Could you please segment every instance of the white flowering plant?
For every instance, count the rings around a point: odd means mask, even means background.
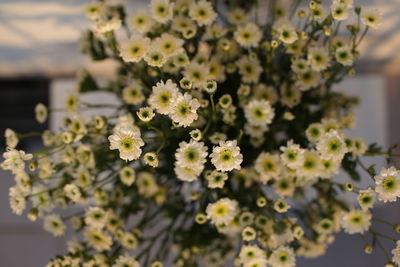
[[[93,26],[82,37],[81,50],[95,61],[109,60],[115,62],[117,75],[106,82],[100,82],[86,70],[79,72],[77,85],[65,101],[66,116],[61,130],[40,132],[45,149],[30,154],[17,149],[19,140],[36,133],[16,133],[8,128],[5,134],[7,147],[1,167],[14,173],[16,184],[10,190],[10,205],[14,213],[20,215],[26,210],[29,220],[43,219],[44,229],[56,236],[64,235],[70,226],[75,232],[75,239],[67,242],[68,253],[50,260],[47,266],[110,266],[114,267],[161,266],[222,266],[231,260],[235,266],[256,267],[291,267],[296,265],[296,257],[316,257],[322,255],[338,231],[361,235],[365,241],[365,252],[370,254],[383,238],[395,243],[397,239],[371,229],[373,217],[371,211],[377,201],[394,202],[400,195],[400,172],[393,166],[376,173],[374,168],[362,164],[362,157],[382,155],[394,166],[392,148],[385,152],[375,145],[368,146],[361,137],[348,137],[343,130],[355,125],[352,109],[358,103],[355,98],[331,89],[348,75],[355,75],[354,62],[359,56],[359,46],[368,30],[380,25],[381,15],[376,9],[357,6],[352,0],[314,1],[279,0],[261,1],[151,0],[147,10],[137,10],[128,16],[123,6],[100,0],[87,6],[86,14]],[[80,96],[93,92],[107,93],[119,99],[116,105],[83,102]],[[35,110],[38,123],[44,123],[52,110],[39,103]],[[398,244],[391,259],[388,255],[386,266],[400,265],[400,249]],[[360,167],[371,179],[370,187],[360,188],[357,183],[361,180]],[[346,183],[336,181],[335,176],[342,170],[348,177]],[[354,194],[358,205],[345,201],[344,194]],[[394,235],[400,231],[400,225],[374,219],[392,226]],[[98,111],[98,116],[88,117],[82,112],[88,109]],[[103,107],[112,108],[112,114],[101,114]]]

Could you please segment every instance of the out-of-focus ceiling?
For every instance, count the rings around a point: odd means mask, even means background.
[[[84,64],[89,64],[79,52],[77,43],[81,33],[88,25],[83,13],[84,5],[90,1],[86,0],[4,0],[0,0],[0,76],[42,73],[53,75],[70,74]],[[363,58],[369,61],[388,61],[393,62],[400,57],[399,49],[400,45],[400,6],[400,0],[355,0],[355,4],[379,6],[384,17],[381,27],[377,30],[371,31],[362,48]],[[132,10],[144,5],[150,0],[126,0],[121,2],[128,2]],[[102,70],[102,66],[96,68]]]

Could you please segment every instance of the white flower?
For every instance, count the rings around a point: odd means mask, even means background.
[[[164,56],[169,57],[170,57],[177,54],[182,51],[182,46],[184,42],[183,40],[172,35],[168,33],[163,33],[162,35],[154,40],[153,39],[152,46],[157,50],[161,52]]]
[[[151,42],[149,38],[145,37],[142,36],[138,34],[134,34],[130,39],[129,41],[124,43],[121,45],[120,54],[124,61],[127,62],[137,62],[144,58],[144,57],[148,50]]]
[[[44,230],[45,230],[51,233],[55,236],[61,236],[65,233],[66,227],[61,217],[57,214],[53,214],[46,216],[44,219]]]
[[[208,66],[204,64],[200,64],[196,62],[191,62],[191,63],[187,65],[183,73],[184,73],[184,77],[190,80],[191,81],[194,88],[203,88],[206,83],[209,79],[209,68]]]
[[[274,110],[271,106],[269,101],[261,100],[252,100],[244,107],[245,116],[249,124],[257,126],[264,126],[270,124],[275,115]]]
[[[376,200],[376,192],[371,188],[369,188],[365,190],[361,190],[358,192],[358,196],[357,199],[360,206],[363,210],[368,210],[368,209],[373,207]]]
[[[209,174],[206,177],[206,178],[208,182],[208,188],[214,188],[212,189],[219,188],[223,188],[224,185],[226,180],[228,179],[228,175],[225,173],[214,170]]]
[[[16,147],[19,141],[17,134],[11,129],[7,128],[5,131],[6,146],[12,149]]]
[[[87,228],[85,232],[83,233],[84,239],[88,244],[98,251],[110,250],[111,248],[112,242],[113,244],[112,239],[106,232],[99,229],[91,228]]]
[[[308,139],[312,142],[316,143],[325,133],[325,131],[323,125],[320,123],[313,123],[309,125],[306,131],[306,135]]]
[[[158,85],[154,86],[153,85],[153,90],[148,100],[150,106],[154,109],[159,113],[165,115],[170,113],[175,102],[179,92],[176,84],[171,81],[170,79],[165,83],[162,81],[156,84]]]
[[[297,79],[295,83],[295,87],[300,90],[303,91],[309,90],[310,88],[315,87],[318,85],[321,79],[321,75],[319,72],[315,71],[308,70],[306,71],[297,75]],[[295,94],[298,90],[294,90],[291,94]],[[316,66],[315,63],[314,66]]]
[[[102,208],[98,207],[88,207],[90,208],[86,211],[85,218],[85,223],[93,228],[100,229],[104,227],[106,225],[109,214],[109,213],[103,210]]]
[[[195,98],[192,97],[189,93],[185,93],[184,95],[179,94],[176,99],[170,112],[169,115],[174,122],[178,123],[179,127],[180,126],[186,127],[191,125],[198,117],[197,110],[200,106],[200,105],[199,101]]]
[[[3,153],[3,157],[5,160],[1,163],[1,167],[5,170],[9,170],[14,174],[15,174],[19,171],[24,170],[25,166],[25,161],[31,160],[33,156],[32,154],[27,154],[24,152],[25,151],[8,148],[6,152]]]
[[[97,35],[101,35],[114,31],[118,30],[121,26],[122,25],[122,21],[117,17],[115,17],[105,22],[101,22],[97,23],[94,30]]]
[[[200,166],[188,167],[181,166],[176,163],[175,162],[175,166],[174,170],[176,174],[178,179],[182,181],[191,182],[197,180],[198,176],[200,175],[204,168],[204,166]]]
[[[245,265],[255,260],[261,259],[266,260],[266,256],[264,251],[257,246],[253,245],[245,245],[244,247],[243,245],[239,253],[239,258],[241,263]],[[250,265],[249,265],[247,266],[252,266]]]
[[[280,248],[274,249],[268,260],[268,262],[271,266],[272,267],[292,267],[296,266],[296,260],[294,252],[292,248],[284,246],[281,246]]]
[[[316,146],[318,151],[321,155],[321,158],[326,159],[332,159],[336,161],[341,161],[346,153],[348,152],[346,144],[344,140],[343,134],[338,132],[337,130],[332,130],[327,133],[318,141]]]
[[[331,6],[331,14],[334,19],[339,21],[346,20],[348,17],[348,8],[346,4],[338,3],[339,2],[334,2]]]
[[[123,99],[125,103],[135,105],[139,104],[143,102],[145,98],[143,94],[141,86],[136,82],[133,82],[132,84],[122,90],[122,99]]]
[[[22,191],[17,187],[10,187],[9,192],[9,199],[10,207],[13,213],[18,214],[16,215],[21,215],[26,206],[26,200],[24,196]]]
[[[156,168],[158,166],[159,162],[158,155],[154,152],[148,152],[144,154],[143,159],[144,163],[154,168]]]
[[[392,257],[392,261],[398,266],[400,266],[400,241],[397,241],[396,244],[396,248],[394,248],[391,252],[393,256]]]
[[[211,222],[215,225],[220,225],[222,224],[227,225],[232,222],[232,221],[239,211],[238,208],[238,204],[236,200],[232,200],[228,198],[222,198],[217,201],[213,203],[209,203],[206,209],[207,218],[211,220]]]
[[[329,65],[330,61],[329,52],[325,47],[313,47],[308,49],[308,62],[310,65],[312,70],[317,71],[322,71],[326,69]]]
[[[262,71],[262,67],[261,69],[260,63],[257,59],[253,59],[247,56],[242,56],[236,63],[239,69],[239,72],[242,77],[242,81],[245,83],[256,83],[259,81],[259,77]]]
[[[235,40],[243,47],[247,48],[252,47],[257,47],[262,38],[262,33],[257,24],[253,23],[254,22],[250,22],[246,24],[238,27],[239,28],[235,31],[234,36]]]
[[[279,39],[284,43],[287,44],[291,44],[298,40],[298,36],[296,30],[290,22],[286,20],[280,20],[275,23],[273,27],[277,31]]]
[[[364,140],[360,137],[357,137],[353,138],[353,151],[352,151],[356,156],[360,156],[364,155],[367,150],[368,149],[366,144]]]
[[[178,165],[184,167],[199,168],[203,169],[205,164],[207,155],[208,155],[207,151],[207,147],[205,146],[203,142],[198,142],[192,139],[191,139],[189,143],[183,141],[179,143],[179,147],[176,152],[175,155],[177,162]]]
[[[112,135],[111,134],[108,138],[110,142],[110,149],[113,150],[118,149],[120,153],[120,158],[124,160],[129,161],[135,160],[139,158],[142,152],[141,147],[145,144],[141,138],[139,129],[132,128],[122,127]]]
[[[38,103],[35,107],[35,114],[36,120],[40,123],[44,123],[47,119],[48,115],[48,111],[46,106],[41,103]]]
[[[258,173],[260,176],[260,181],[263,183],[269,182],[268,181],[273,178],[278,178],[281,172],[281,166],[280,162],[279,157],[278,155],[273,155],[265,152],[261,152],[263,153],[260,153],[255,162],[255,168]]]
[[[153,19],[160,23],[165,23],[172,19],[173,15],[173,13],[174,3],[170,3],[170,1],[168,0],[151,0],[150,8]]]
[[[81,197],[81,193],[78,187],[74,184],[66,184],[63,189],[65,193],[66,196],[74,202],[78,202],[79,201]]]
[[[140,267],[140,265],[133,257],[126,255],[120,255],[112,266],[113,267]]]
[[[339,48],[335,51],[335,57],[338,62],[345,66],[351,66],[353,63],[353,55],[350,48],[348,46],[344,46]]]
[[[148,107],[143,107],[138,110],[140,111],[137,111],[137,115],[141,121],[145,122],[149,122],[150,121],[154,118],[155,114],[152,108]]]
[[[99,4],[95,3],[91,3],[87,5],[86,5],[85,9],[85,13],[86,17],[87,17],[91,20],[98,20],[101,16],[101,15],[104,11],[103,6]]]
[[[298,171],[297,169],[297,171],[301,177],[304,177],[311,180],[318,177],[320,174],[322,166],[320,157],[319,156],[316,152],[308,150],[304,150],[304,160],[302,165]]]
[[[240,170],[240,165],[243,160],[243,156],[240,152],[240,148],[237,145],[237,141],[236,140],[232,141],[220,141],[219,146],[213,147],[213,153],[210,154],[212,164],[216,167],[217,170],[224,171],[230,171],[234,169]]]
[[[228,19],[230,23],[239,25],[245,23],[247,20],[248,22],[248,15],[244,9],[238,8],[236,8],[228,12]]]
[[[381,13],[378,9],[374,8],[371,8],[363,7],[361,11],[360,17],[363,24],[372,28],[378,28],[381,22]]]
[[[217,15],[209,1],[201,0],[199,1],[189,8],[189,14],[190,18],[196,21],[198,25],[203,26],[207,25],[211,25],[214,21],[216,19]]]
[[[130,20],[132,25],[133,29],[142,34],[144,34],[148,32],[151,28],[153,26],[154,22],[151,17],[151,16],[147,14],[146,10],[139,10],[139,11],[133,14]]]
[[[345,232],[351,234],[359,233],[361,234],[368,230],[371,224],[370,220],[372,216],[370,212],[357,209],[353,209],[343,215],[342,219],[341,224]]]
[[[300,148],[299,144],[294,144],[293,140],[289,140],[286,146],[281,146],[280,149],[283,152],[280,156],[281,159],[283,164],[292,169],[295,169],[301,166],[303,162],[304,158],[303,153],[304,155],[304,150]]]
[[[149,65],[153,67],[162,67],[167,61],[167,57],[160,51],[154,46],[152,45],[146,54],[144,58],[144,59],[147,63]]]
[[[136,174],[134,169],[128,166],[122,168],[119,172],[120,181],[124,184],[128,186],[131,186],[134,182],[136,178]]]
[[[140,172],[137,178],[136,186],[137,184],[139,194],[144,196],[146,197],[150,197],[154,196],[157,192],[158,188],[158,186],[155,180],[155,178],[153,174],[148,172]]]
[[[375,190],[378,194],[379,201],[380,200],[381,200],[385,202],[391,202],[396,201],[397,197],[399,197],[400,195],[400,172],[393,167],[387,168],[389,169],[382,168],[380,174],[374,177],[375,179],[376,185]]]
[[[333,3],[338,4],[344,4],[347,8],[351,8],[353,5],[354,0],[333,0]]]

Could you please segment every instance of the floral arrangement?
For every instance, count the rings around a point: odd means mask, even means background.
[[[394,164],[392,149],[385,151],[375,145],[368,146],[362,138],[346,136],[343,130],[355,125],[352,109],[357,103],[356,98],[335,91],[331,88],[348,75],[356,74],[352,64],[359,56],[359,46],[368,30],[379,26],[382,17],[376,9],[357,6],[351,0],[315,1],[197,0],[151,0],[148,10],[137,10],[128,16],[123,6],[103,0],[87,6],[86,13],[93,26],[82,37],[81,50],[95,61],[112,60],[117,64],[116,77],[107,81],[99,81],[85,70],[79,73],[77,86],[65,100],[66,116],[61,130],[38,133],[16,133],[8,128],[6,134],[7,149],[1,167],[14,173],[16,185],[10,188],[10,207],[19,216],[26,210],[29,220],[43,219],[44,229],[56,236],[64,235],[69,224],[75,233],[75,238],[67,243],[68,253],[50,260],[47,266],[110,266],[115,267],[160,266],[222,266],[228,262],[244,267],[291,267],[296,265],[296,257],[317,257],[323,254],[338,231],[361,235],[365,241],[365,253],[372,253],[375,248],[382,249],[382,238],[395,243],[397,239],[375,231],[370,227],[373,220],[391,225],[394,234],[400,233],[400,226],[373,217],[370,210],[376,202],[394,202],[400,195],[400,172],[394,167],[378,171],[362,164],[362,157],[381,155],[387,158],[389,164]],[[16,148],[19,140],[36,134],[41,135],[45,149],[30,154]],[[84,102],[79,96],[100,91],[119,98],[118,106]],[[385,251],[388,267],[400,264],[400,242],[390,255]],[[359,188],[356,184],[361,178],[359,166],[371,177],[371,187]],[[39,103],[35,110],[38,123],[46,122],[49,110]],[[336,182],[334,177],[341,170],[348,174],[347,183]],[[343,198],[343,194],[353,194],[359,203],[348,203]],[[99,116],[87,117],[81,112],[88,109],[98,110]],[[113,109],[111,116],[101,113],[104,107]]]

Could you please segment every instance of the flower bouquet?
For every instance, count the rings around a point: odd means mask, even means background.
[[[343,130],[354,126],[353,108],[358,103],[356,98],[334,91],[333,87],[347,76],[356,74],[352,64],[359,56],[359,46],[369,29],[379,26],[381,18],[378,10],[354,5],[353,0],[313,1],[285,0],[276,1],[240,0],[211,1],[199,0],[151,0],[147,8],[128,15],[122,5],[101,1],[88,5],[85,12],[92,26],[82,37],[80,49],[94,61],[106,60],[115,62],[116,77],[102,81],[85,70],[79,72],[77,85],[65,100],[63,128],[40,133],[45,148],[31,154],[17,149],[18,140],[32,135],[6,130],[7,149],[1,167],[14,173],[16,185],[10,188],[10,204],[13,212],[20,215],[26,210],[29,220],[43,219],[44,229],[56,236],[64,235],[68,226],[74,230],[74,238],[67,242],[68,252],[52,259],[46,266],[121,267],[202,266],[291,267],[296,265],[296,257],[316,257],[322,255],[339,230],[364,237],[366,254],[382,248],[381,239],[397,240],[371,229],[371,209],[376,201],[393,202],[400,196],[400,172],[394,167],[378,171],[362,164],[362,156],[382,155],[394,165],[392,149],[385,151],[375,145],[368,146],[362,138],[346,136]],[[87,103],[80,96],[94,92],[107,93],[119,99],[117,104]],[[48,112],[57,112],[39,103],[35,110],[38,123],[46,122]],[[387,259],[386,267],[400,263],[400,244]],[[371,186],[363,189],[357,186],[362,168],[371,180]],[[347,182],[337,182],[335,176],[340,170],[347,174]],[[343,194],[353,194],[358,201],[353,203],[344,200]],[[85,116],[83,110],[97,110],[97,116]],[[400,225],[385,222],[393,227],[393,235],[400,231]],[[101,113],[104,107],[113,110],[110,114]]]

